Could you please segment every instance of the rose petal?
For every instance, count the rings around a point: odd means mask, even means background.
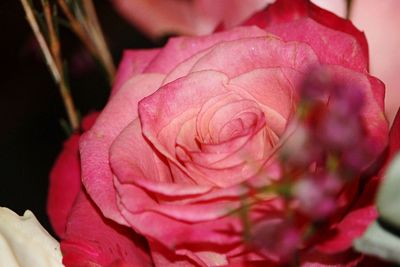
[[[231,30],[210,35],[195,37],[183,37],[171,38],[158,55],[149,65],[144,72],[151,72],[167,74],[180,63],[203,50],[208,48],[220,42],[258,36],[265,36],[265,32],[257,27],[243,28],[239,27]]]
[[[112,173],[109,164],[109,150],[112,143],[122,130],[133,120],[137,117],[137,105],[139,100],[155,91],[163,79],[163,75],[157,74],[142,74],[131,79],[127,82],[123,86],[107,105],[90,131],[86,132],[81,139],[80,146],[82,170],[82,181],[88,193],[100,208],[106,217],[111,218],[124,225],[124,220],[118,212],[115,201],[115,193],[112,181]]]
[[[256,25],[262,28],[270,29],[277,28],[280,32],[286,36],[287,40],[308,40],[310,44],[320,57],[322,59],[326,58],[325,52],[332,55],[329,51],[332,47],[334,52],[340,55],[344,54],[342,49],[347,47],[342,45],[346,43],[352,44],[351,38],[358,44],[354,44],[354,52],[360,49],[362,54],[355,56],[352,49],[348,50],[352,58],[357,58],[356,63],[348,62],[346,63],[361,69],[368,69],[368,45],[364,34],[360,31],[349,21],[336,16],[328,11],[324,10],[317,6],[306,0],[280,0],[269,6],[264,10],[256,14],[242,25]],[[319,29],[323,30],[324,34],[320,36],[320,32],[311,31],[304,28],[299,32],[290,27],[294,26],[296,29],[297,20],[304,21],[303,18],[309,18],[327,28],[325,30],[315,25],[309,25],[315,29]],[[328,50],[323,50],[320,45],[324,43],[324,38],[333,40],[328,46],[324,45]],[[320,41],[316,40],[323,36]],[[333,38],[336,36],[341,38]],[[329,45],[333,45],[330,49]]]
[[[191,70],[193,72],[208,70],[213,70],[225,73],[228,77],[232,78],[239,75],[257,68],[285,67],[295,69],[301,72],[305,71],[311,66],[319,62],[313,50],[306,43],[292,42],[285,42],[274,36],[269,35],[265,37],[249,38],[243,38],[235,41],[225,42],[215,45],[213,49],[197,61]]]
[[[136,200],[139,191],[130,185],[123,185],[116,183],[119,199],[118,203],[121,212],[134,229],[151,240],[156,240],[168,248],[173,250],[180,249],[186,249],[191,246],[198,246],[199,250],[202,246],[205,251],[209,251],[210,245],[205,244],[212,244],[213,250],[218,250],[219,247],[225,250],[229,250],[229,247],[241,242],[241,222],[239,216],[226,215],[231,211],[228,206],[224,205],[213,207],[213,205],[208,206],[211,210],[207,209],[207,205],[191,206],[192,212],[184,206],[179,207],[179,212],[176,213],[178,206],[160,205],[157,209],[151,210],[135,211],[130,208]],[[276,213],[276,208],[272,205],[263,209],[264,216],[270,212]],[[212,219],[203,222],[207,217]],[[166,227],[169,231],[164,231]],[[141,195],[138,199],[142,199]]]
[[[384,95],[384,91],[383,84],[370,77],[369,75],[361,74],[345,68],[337,66],[331,66],[327,68],[332,71],[333,79],[350,90],[354,88],[362,91],[364,98],[364,105],[362,109],[361,114],[363,120],[369,136],[371,140],[371,149],[378,155],[382,152],[388,140],[388,124],[383,112],[382,100]]]
[[[145,241],[130,229],[104,218],[93,202],[89,198],[82,190],[76,201],[68,220],[65,235],[61,244],[61,249],[63,253],[63,263],[67,266],[87,266],[97,264],[103,266],[107,266],[117,261],[123,262],[132,266],[152,266],[150,257],[145,249],[146,245]]]
[[[81,176],[79,158],[79,140],[80,136],[77,134],[73,134],[65,143],[62,151],[52,168],[50,175],[49,188],[47,202],[47,212],[51,223],[54,230],[59,237],[63,236],[68,215],[79,192],[81,187]],[[82,126],[83,130],[86,131],[93,125],[99,113],[91,113],[83,119]]]
[[[184,78],[179,79],[160,88],[157,92],[141,101],[139,105],[139,110],[143,133],[148,139],[165,157],[179,165],[174,156],[175,152],[175,144],[170,142],[170,140],[175,140],[181,126],[194,112],[199,110],[204,102],[210,98],[227,91],[226,85],[228,81],[227,77],[222,73],[211,71],[196,72]],[[191,97],[196,94],[195,98]],[[183,115],[181,111],[185,111]]]
[[[278,136],[280,136],[285,128],[289,118],[294,111],[298,96],[298,92],[296,92],[300,79],[300,74],[292,69],[286,68],[270,68],[266,69],[256,69],[238,76],[231,80],[230,84],[238,87],[238,92],[244,93],[251,99],[255,99],[264,111],[267,126]]]
[[[133,183],[139,186],[144,187],[155,193],[179,197],[186,196],[192,196],[206,193],[212,189],[207,186],[192,185],[188,183],[184,184],[174,183],[167,165],[163,160],[146,141],[143,136],[141,130],[139,120],[135,120],[128,126],[127,126],[114,142],[110,150],[110,161],[113,171],[117,178],[122,183]]]
[[[306,18],[283,24],[269,26],[265,29],[287,41],[295,41],[304,42],[310,45],[318,56],[322,64],[328,64],[339,65],[359,71],[366,71],[368,66],[368,62],[357,40],[348,34],[339,31],[335,31],[328,28],[317,23],[313,20],[309,18]]]
[[[52,169],[50,175],[50,180],[47,204],[47,212],[53,228],[57,235],[61,237],[64,233],[68,215],[81,188],[79,153],[79,140],[80,136],[77,134],[73,134],[64,144],[63,152],[58,156],[57,160]]]

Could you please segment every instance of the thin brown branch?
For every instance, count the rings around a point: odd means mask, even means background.
[[[94,30],[88,30],[89,34],[92,33],[92,38],[97,47],[99,54],[108,74],[111,84],[115,75],[115,67],[105,39],[98,19],[94,5],[92,0],[83,0],[83,3],[86,15],[86,21],[88,22],[90,29]]]
[[[58,3],[65,16],[66,16],[70,24],[72,29],[78,37],[84,44],[87,48],[91,54],[97,57],[97,50],[95,46],[92,41],[86,33],[80,22],[77,20],[73,14],[65,1],[66,0],[57,0]]]
[[[70,91],[64,79],[63,78],[63,82],[59,84],[60,91],[67,113],[69,120],[73,130],[75,131],[75,130],[79,129],[80,124],[79,121],[79,117],[76,110]]]
[[[59,83],[61,79],[61,76],[55,62],[54,61],[52,55],[48,46],[41,32],[38,24],[28,0],[20,0],[24,9],[26,16],[26,18],[35,36],[44,55],[46,61],[53,76],[57,83]]]
[[[73,130],[77,130],[79,127],[79,122],[78,115],[71,96],[70,91],[66,83],[63,73],[59,41],[56,34],[53,23],[51,9],[47,1],[42,2],[46,19],[52,51],[50,49],[40,29],[32,8],[27,0],[20,0],[26,14],[26,17],[43,52],[45,59],[54,78],[58,86],[65,106],[69,121]]]
[[[48,30],[50,42],[50,48],[54,59],[58,69],[61,70],[63,69],[61,59],[61,54],[60,43],[56,33],[54,24],[52,11],[48,0],[42,0],[42,4],[45,18]],[[63,75],[63,71],[59,74]]]
[[[70,8],[64,0],[57,0],[58,3],[62,10],[64,14],[67,18],[70,24],[72,29],[78,37],[83,43],[87,48],[92,55],[100,61],[106,71],[109,78],[111,84],[113,80],[115,75],[115,67],[110,53],[107,46],[102,32],[98,21],[94,6],[92,1],[83,0],[84,10],[85,15],[79,13],[74,15]]]
[[[349,19],[350,19],[352,8],[352,0],[347,0],[346,3],[346,18]]]

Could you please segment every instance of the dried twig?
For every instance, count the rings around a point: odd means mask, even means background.
[[[97,51],[92,41],[86,33],[80,22],[78,21],[71,11],[65,0],[57,0],[58,3],[65,16],[66,16],[69,22],[72,29],[78,37],[87,48],[92,55],[97,56]]]
[[[112,82],[115,75],[115,67],[105,39],[98,20],[94,5],[92,0],[83,0],[83,3],[89,28],[94,30],[88,32],[92,34],[92,38],[97,47],[100,56],[109,76],[110,82]]]
[[[57,83],[59,83],[61,78],[61,76],[55,63],[52,56],[48,46],[40,30],[39,26],[32,10],[32,8],[28,2],[28,0],[20,0],[26,14],[26,18],[28,22],[31,27],[34,34],[44,55],[46,61],[53,76]]]
[[[61,54],[60,45],[54,26],[53,17],[50,5],[47,0],[43,0],[42,3],[50,40],[50,49],[42,33],[38,24],[31,5],[29,4],[28,0],[20,0],[26,14],[26,17],[43,52],[45,59],[54,78],[59,88],[67,113],[69,121],[73,130],[77,130],[79,127],[79,121],[77,112],[71,95],[64,76]]]
[[[352,0],[347,0],[346,3],[346,18],[349,19],[350,19],[352,7]]]
[[[49,35],[50,43],[50,48],[54,59],[58,69],[62,71],[61,53],[60,47],[60,43],[57,36],[53,21],[53,16],[51,8],[49,3],[48,0],[42,0],[42,4],[45,18]]]
[[[110,83],[112,83],[115,75],[115,69],[111,55],[108,48],[103,34],[101,30],[93,3],[91,0],[82,0],[85,15],[79,14],[74,15],[70,8],[67,4],[65,0],[57,0],[58,3],[62,10],[64,14],[67,18],[70,24],[72,29],[78,37],[87,48],[91,54],[99,60],[107,72]]]

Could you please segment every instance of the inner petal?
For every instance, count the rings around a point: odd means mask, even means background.
[[[224,125],[219,133],[218,138],[220,140],[227,140],[232,139],[238,136],[243,132],[245,128],[242,119],[238,118],[236,119],[234,119],[228,122]]]
[[[208,132],[211,140],[211,143],[218,144],[218,143],[230,140],[225,138],[220,139],[221,135],[222,128],[226,125],[233,120],[238,120],[236,124],[241,126],[241,131],[232,135],[235,136],[239,136],[247,134],[248,130],[253,126],[257,125],[257,121],[263,117],[263,112],[259,108],[256,102],[251,100],[244,99],[227,104],[222,107],[214,113],[208,124],[209,128]],[[231,134],[225,131],[230,128],[226,128],[223,135],[225,137]],[[239,128],[235,127],[236,132]]]
[[[214,97],[205,102],[201,108],[197,116],[196,125],[196,129],[198,141],[202,143],[211,143],[211,138],[209,134],[209,122],[216,112],[222,107],[232,102],[238,101],[243,98],[239,95],[231,92],[227,92],[220,95]]]

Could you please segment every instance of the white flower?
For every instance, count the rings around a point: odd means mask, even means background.
[[[22,217],[7,208],[0,207],[0,266],[15,267],[55,267],[62,266],[62,257],[59,244],[40,224],[32,212],[27,210]]]

